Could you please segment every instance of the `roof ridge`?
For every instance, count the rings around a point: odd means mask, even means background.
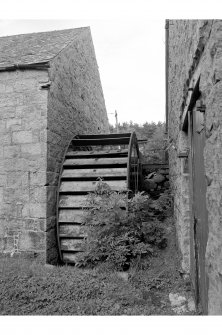
[[[74,37],[73,37],[71,41],[66,44],[59,52],[58,50],[58,53],[53,56],[49,61],[52,61],[55,57],[59,56],[57,55],[59,54],[66,48],[73,43]],[[89,26],[87,27],[83,27],[89,29],[89,31],[91,31]]]
[[[90,28],[90,26],[86,26],[82,27],[72,28],[57,30],[42,31],[36,32],[26,33],[11,35],[0,36],[0,39],[4,38],[20,36],[34,35],[47,33],[62,32],[66,32],[74,30],[79,30],[83,29]]]

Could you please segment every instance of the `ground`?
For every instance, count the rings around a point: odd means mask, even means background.
[[[93,269],[82,270],[71,266],[54,267],[41,265],[40,261],[21,256],[1,256],[0,271],[0,315],[179,315],[191,315],[195,314],[193,307],[192,293],[189,278],[185,278],[180,269],[177,249],[175,243],[175,233],[172,221],[168,220],[166,226],[168,245],[166,249],[158,251],[155,257],[147,259],[143,269],[136,266],[127,272],[116,272],[104,266]]]

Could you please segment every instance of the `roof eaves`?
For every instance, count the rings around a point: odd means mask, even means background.
[[[8,65],[4,66],[0,66],[0,72],[7,71],[24,70],[45,70],[49,68],[50,66],[50,65],[49,61],[41,61],[43,62],[33,63],[27,63],[21,64],[23,63]]]

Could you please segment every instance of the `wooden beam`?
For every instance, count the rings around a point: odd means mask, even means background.
[[[60,186],[60,193],[67,192],[72,192],[70,191],[77,192],[91,192],[95,190],[97,183],[97,181],[62,181],[61,185]],[[127,181],[125,180],[110,180],[105,182],[108,184],[113,191],[126,191],[127,189]]]
[[[128,154],[128,149],[111,150],[109,149],[110,150],[92,151],[77,151],[69,150],[66,154],[66,158],[89,158],[93,156],[93,158],[105,157],[114,157],[127,156]]]
[[[120,158],[95,158],[77,159],[66,159],[64,162],[64,167],[69,166],[77,167],[80,169],[84,166],[97,166],[114,165],[118,165],[127,164],[127,157],[122,157]]]
[[[114,137],[110,138],[97,138],[79,139],[75,139],[72,141],[72,145],[77,147],[86,146],[95,146],[114,145],[118,145],[129,144],[130,138],[131,137]]]
[[[102,169],[64,169],[61,177],[64,181],[65,178],[82,178],[86,177],[91,178],[95,178],[102,177],[100,178],[107,177],[119,177],[119,176],[123,177],[127,175],[127,169],[125,168],[116,168],[104,169],[100,168]]]
[[[117,134],[100,134],[84,135],[79,135],[77,139],[99,139],[108,138],[106,139],[114,138],[131,137],[131,133],[119,133]]]
[[[69,251],[67,250],[72,251],[70,250],[75,251],[82,251],[82,248],[83,240],[79,239],[61,239],[61,250],[64,251]]]
[[[76,196],[70,195],[60,195],[59,202],[59,208],[66,207],[86,208],[88,207],[87,204],[87,195],[74,195]]]
[[[59,230],[59,236],[62,238],[69,238],[74,237],[72,238],[78,237],[82,237],[82,238],[86,237],[86,235],[87,227],[86,227],[83,225],[79,224],[79,225],[70,224],[66,224],[64,225],[60,225]]]
[[[73,223],[83,223],[86,215],[86,211],[82,210],[72,210],[72,209],[67,211],[66,209],[60,209],[59,214],[59,223]]]

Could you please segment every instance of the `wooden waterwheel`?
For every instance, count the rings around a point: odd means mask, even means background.
[[[57,197],[57,232],[59,252],[60,258],[63,263],[75,263],[77,253],[82,251],[81,245],[85,237],[83,222],[86,208],[86,197],[88,193],[94,191],[98,178],[102,178],[110,187],[113,191],[127,191],[131,190],[135,194],[140,188],[141,169],[140,167],[139,150],[137,140],[135,133],[113,134],[83,135],[76,136],[70,143],[65,154],[60,174]]]

